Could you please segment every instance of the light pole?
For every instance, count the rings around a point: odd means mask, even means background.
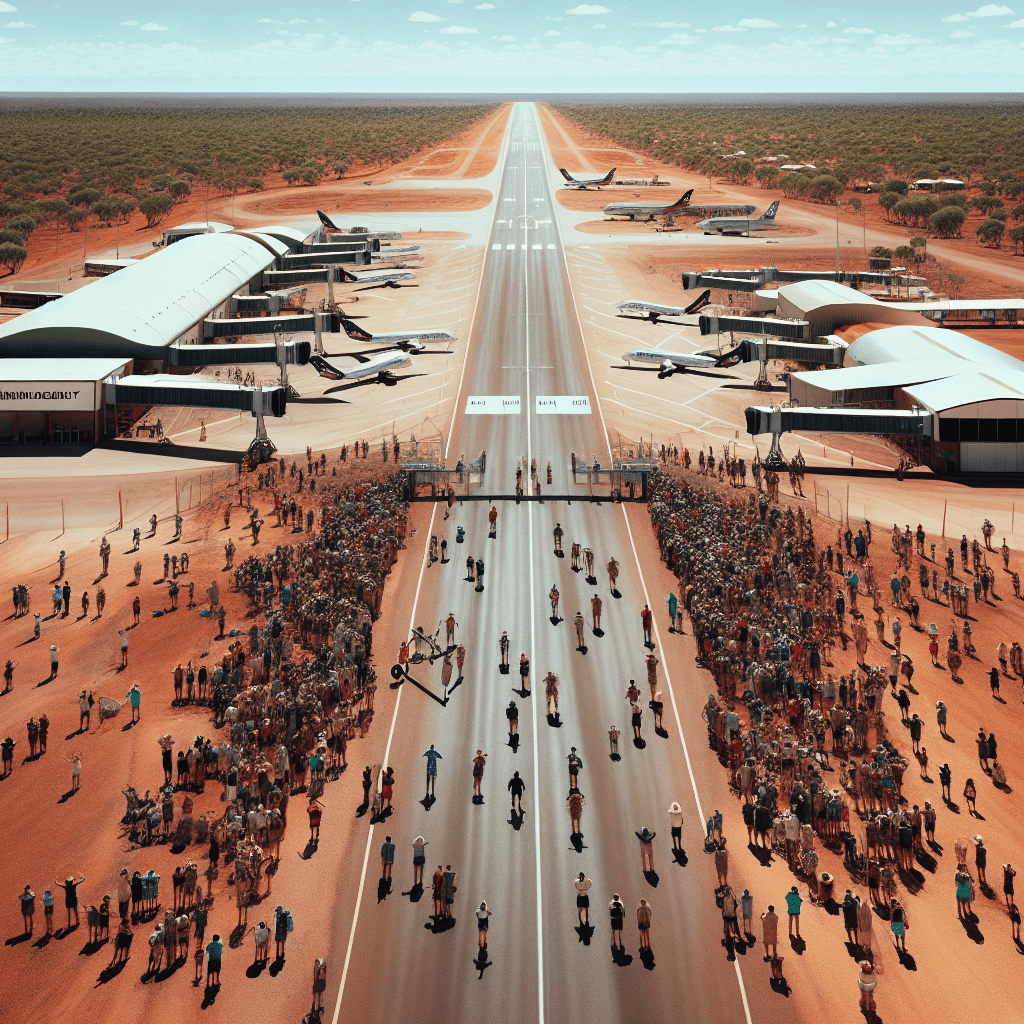
[[[837,275],[840,271],[839,242],[839,209],[843,199],[841,197],[836,200],[836,269]]]

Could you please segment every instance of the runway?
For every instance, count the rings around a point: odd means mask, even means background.
[[[396,777],[393,812],[369,831],[354,924],[337,930],[330,961],[342,965],[326,994],[324,1020],[577,1022],[688,1019],[750,1021],[739,971],[720,948],[721,918],[712,898],[714,867],[702,848],[703,820],[714,808],[698,806],[669,680],[683,680],[682,640],[669,633],[663,594],[647,594],[624,512],[615,504],[504,502],[498,508],[497,539],[487,539],[487,501],[456,506],[446,523],[440,506],[434,513],[430,532],[447,538],[449,562],[423,565],[412,621],[430,634],[451,611],[468,652],[463,679],[443,705],[406,681],[400,693],[385,756]],[[510,120],[482,283],[446,463],[488,453],[481,493],[513,493],[517,459],[536,459],[544,492],[571,493],[570,453],[607,462],[608,448],[570,289],[550,189],[550,159],[533,105],[517,103]],[[655,735],[639,612],[648,600],[654,615],[666,735]],[[429,879],[438,863],[458,871],[453,927],[435,928]],[[569,839],[567,754],[574,745],[584,762],[578,785],[585,798],[580,850]],[[607,905],[615,891],[625,904],[624,954],[612,958]],[[653,906],[652,957],[640,959],[635,909],[643,896]],[[574,880],[581,870],[591,879],[591,934],[578,927]],[[633,744],[625,692],[633,678],[642,692],[643,744]],[[594,550],[596,586],[570,568],[569,546],[575,541]],[[674,799],[683,806],[685,856],[673,860],[667,809]],[[646,825],[655,830],[655,874],[644,878],[635,831]],[[412,840],[419,834],[427,840],[423,896],[412,891]],[[435,803],[425,801],[425,752],[433,742],[440,754]],[[511,817],[507,783],[516,770],[527,784],[522,821]],[[485,899],[492,912],[486,957],[478,957],[475,909]],[[545,715],[543,676],[551,669],[560,676],[559,717]],[[381,883],[380,847],[389,834],[398,847],[390,890]],[[478,749],[488,756],[481,804],[472,803],[472,759]],[[413,666],[412,676],[440,697],[441,664]],[[486,561],[483,593],[465,580],[467,554]],[[513,698],[519,707],[519,749],[510,747],[505,708]],[[518,695],[520,652],[531,661],[532,697]],[[500,675],[498,640],[504,629],[511,638],[511,674]],[[603,602],[602,636],[590,629],[590,599],[596,592]],[[585,654],[577,650],[572,618],[579,609],[587,621]],[[613,555],[621,563],[617,598],[611,593],[605,565]],[[538,411],[552,396],[588,405],[555,404],[583,414]],[[553,583],[561,593],[560,622],[552,621],[547,596]],[[609,758],[608,728],[619,727],[621,761]],[[564,528],[564,560],[553,554],[555,522]],[[488,399],[481,414],[465,414],[470,399]],[[456,544],[456,526],[465,527],[465,544]],[[388,656],[377,654],[380,675]]]

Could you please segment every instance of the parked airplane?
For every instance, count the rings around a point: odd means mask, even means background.
[[[729,367],[746,360],[747,350],[742,344],[722,355],[700,354],[686,354],[667,352],[653,349],[640,348],[626,352],[621,356],[629,366],[634,361],[641,363],[653,363],[659,366],[659,379],[665,379],[677,372],[683,372],[687,369],[707,369]]]
[[[690,189],[674,203],[667,204],[661,203],[612,203],[604,208],[603,213],[609,217],[628,216],[630,220],[634,220],[638,217],[648,220],[652,220],[657,216],[666,215],[680,211],[688,207],[693,190]]]
[[[396,261],[410,259],[418,259],[423,258],[419,255],[412,255],[418,252],[419,246],[404,247],[396,248],[387,247],[375,252],[371,252],[370,256],[371,260],[390,261]]]
[[[612,168],[607,174],[599,178],[583,179],[572,176],[566,169],[562,168],[560,172],[567,183],[567,187],[573,187],[583,189],[590,187],[594,187],[600,189],[601,186],[609,183],[616,172],[616,168]]]
[[[352,354],[357,361],[356,366],[339,369],[319,355],[311,355],[309,360],[320,376],[332,380],[342,380],[355,381],[376,377],[378,382],[393,387],[397,382],[391,371],[411,366],[411,361],[407,353],[394,351],[372,356]]]
[[[711,218],[698,222],[697,227],[702,229],[705,235],[715,233],[722,235],[746,235],[753,231],[771,229],[776,227],[775,219],[779,206],[779,201],[774,201],[760,219],[750,219],[739,217],[733,217]]]
[[[661,316],[680,316],[694,313],[703,308],[710,303],[711,291],[707,289],[686,307],[678,307],[637,300],[631,300],[619,303],[616,308],[623,312],[632,311],[640,312],[656,323]]]
[[[458,339],[446,332],[426,330],[385,333],[374,335],[364,330],[350,320],[342,318],[341,324],[350,339],[387,347],[399,348],[405,351],[420,352],[425,349],[424,342],[444,341],[449,343]]]
[[[345,283],[353,283],[371,285],[384,285],[390,287],[399,287],[398,282],[406,280],[415,280],[415,274],[398,269],[387,269],[363,271],[350,271],[342,267],[337,267],[341,281]]]

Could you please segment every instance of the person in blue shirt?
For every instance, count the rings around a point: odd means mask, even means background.
[[[429,749],[423,756],[427,758],[428,763],[426,767],[426,796],[433,796],[437,773],[437,760],[443,757],[436,750],[432,743]]]
[[[207,945],[206,950],[208,958],[207,973],[207,986],[210,987],[220,984],[220,974],[223,946],[219,934],[214,934],[212,941]]]

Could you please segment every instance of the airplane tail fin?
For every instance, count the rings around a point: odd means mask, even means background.
[[[603,179],[602,179],[604,183],[610,182],[617,170],[614,166]]]
[[[320,210],[316,210],[318,217],[324,227],[335,231],[340,230],[326,214]]]
[[[708,305],[710,303],[711,293],[711,289],[706,289],[689,305],[684,310],[684,314],[691,314],[696,312]]]
[[[312,354],[308,360],[320,376],[332,380],[340,380],[344,379],[344,373],[335,367],[320,355]]]
[[[676,202],[667,207],[665,212],[670,212],[683,209],[689,206],[693,190],[689,190]]]
[[[368,342],[373,340],[373,336],[348,319],[342,318],[340,323],[348,336],[353,339]]]
[[[560,168],[559,170],[561,174],[566,181],[570,182],[575,181],[565,168]]]
[[[774,201],[765,212],[762,219],[768,221],[772,221],[774,220],[780,204],[779,201]]]
[[[751,360],[751,348],[749,340],[745,339],[737,346],[728,352],[724,353],[716,359],[714,366],[717,368],[731,367],[743,362],[747,362]]]

